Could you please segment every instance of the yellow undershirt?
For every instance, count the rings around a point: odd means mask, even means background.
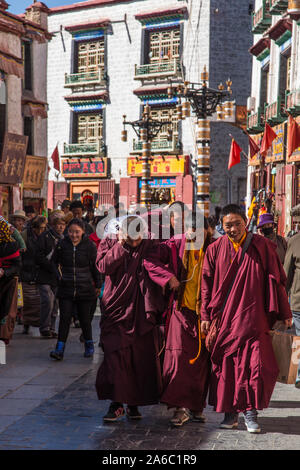
[[[194,311],[196,311],[197,294],[198,286],[199,273],[200,263],[199,264],[200,256],[200,250],[189,250],[188,269],[187,277],[187,281],[185,287],[183,297],[182,306]]]
[[[245,239],[247,235],[247,234],[246,230],[243,236],[239,242],[235,242],[228,236],[229,239],[233,245],[234,250],[237,252],[240,247]]]

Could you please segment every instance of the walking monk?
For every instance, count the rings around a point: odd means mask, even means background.
[[[269,331],[276,320],[282,320],[288,328],[291,324],[291,313],[285,288],[286,277],[276,251],[276,245],[262,236],[254,234],[242,260],[244,242],[247,247],[249,234],[246,230],[246,218],[238,205],[227,205],[222,212],[222,222],[225,235],[208,247],[204,261],[201,292],[202,301],[201,316],[201,327],[204,334],[208,332],[211,321],[219,317],[219,328],[211,354],[212,370],[209,398],[209,404],[213,405],[216,411],[226,413],[221,428],[231,428],[238,427],[238,413],[243,411],[247,431],[255,433],[260,432],[256,411],[268,407],[279,371],[273,351]]]
[[[104,359],[97,373],[96,387],[99,400],[111,399],[112,403],[103,419],[108,422],[115,421],[124,415],[124,403],[128,404],[127,416],[132,419],[138,419],[142,417],[137,406],[157,404],[161,391],[161,380],[156,322],[156,315],[158,307],[162,300],[156,287],[149,279],[143,267],[143,261],[149,249],[155,242],[149,239],[143,239],[142,219],[136,216],[129,216],[122,221],[121,229],[115,239],[106,237],[99,244],[96,264],[100,272],[106,275],[104,292],[101,301],[101,335],[100,340],[104,353]]]
[[[173,290],[170,296],[166,320],[166,343],[163,367],[163,393],[160,401],[168,405],[168,408],[175,408],[173,417],[170,422],[176,427],[181,426],[190,419],[200,422],[205,422],[205,418],[202,413],[205,405],[208,388],[210,369],[210,363],[208,351],[206,350],[204,341],[200,336],[200,285],[204,253],[211,240],[210,236],[207,232],[208,227],[206,219],[204,219],[204,241],[200,250],[193,240],[193,235],[201,229],[203,242],[203,228],[198,227],[196,213],[189,215],[184,222],[186,230],[185,234],[176,235],[160,245],[160,249],[151,258],[145,261],[145,267],[148,271],[151,279],[164,288]],[[201,219],[203,226],[203,215]]]

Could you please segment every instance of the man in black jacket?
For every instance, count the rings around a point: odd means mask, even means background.
[[[53,219],[51,227],[38,238],[37,246],[36,262],[38,266],[38,271],[36,280],[39,289],[41,302],[40,329],[40,333],[42,337],[49,338],[57,337],[55,330],[55,324],[57,312],[56,289],[57,291],[57,276],[52,263],[51,264],[51,259],[58,241],[63,238],[63,233],[66,226],[65,220],[59,216]]]

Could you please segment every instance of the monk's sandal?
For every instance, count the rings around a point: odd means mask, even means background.
[[[253,433],[260,433],[261,430],[257,421],[257,412],[254,408],[253,410],[251,410],[244,412],[244,416],[245,424],[247,428],[248,432]]]
[[[173,418],[171,418],[170,422],[173,426],[178,427],[182,426],[184,423],[190,420],[190,416],[187,410],[183,408],[181,408],[175,410]]]
[[[125,413],[123,405],[118,403],[111,403],[111,404],[107,413],[103,418],[103,421],[108,422],[113,422],[122,417]]]
[[[128,406],[126,410],[126,414],[129,419],[136,420],[141,419],[142,417],[141,413],[139,411],[137,406]]]

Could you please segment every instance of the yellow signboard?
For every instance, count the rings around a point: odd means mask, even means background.
[[[183,175],[187,173],[188,157],[181,155],[179,156],[160,156],[154,157],[151,161],[151,177],[160,176],[176,176]],[[138,159],[134,157],[129,157],[127,163],[127,172],[128,176],[142,176],[142,159],[140,156]]]

